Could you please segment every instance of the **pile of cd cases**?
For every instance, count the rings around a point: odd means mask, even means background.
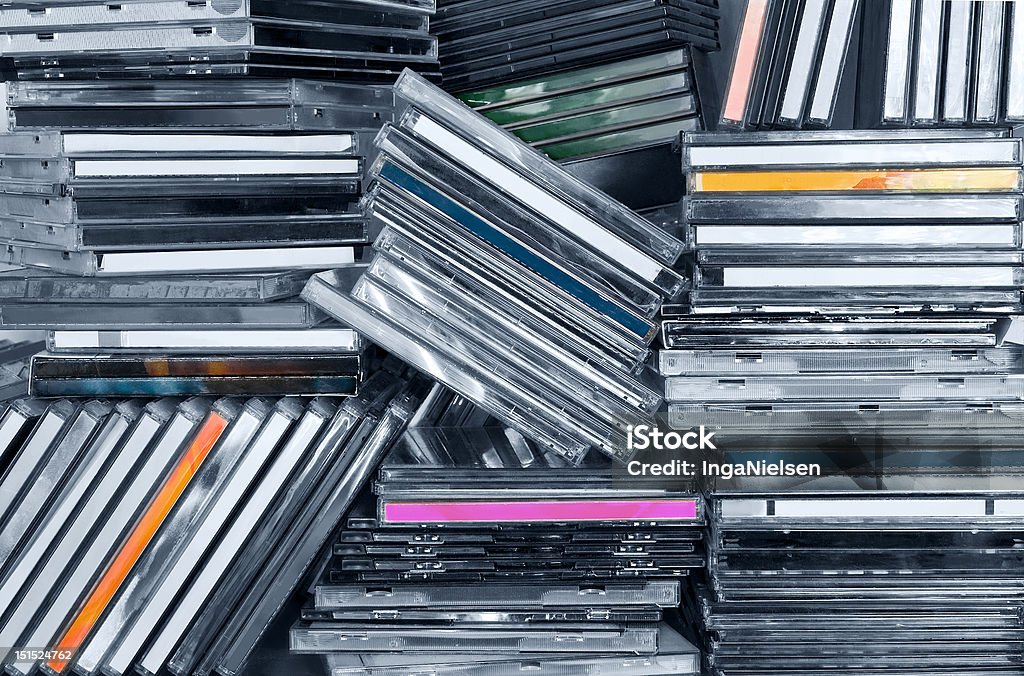
[[[399,357],[432,376],[523,435],[577,463],[592,446],[622,461],[629,455],[626,441],[627,427],[650,417],[661,404],[661,396],[645,382],[644,363],[657,330],[653,319],[663,302],[682,292],[686,281],[671,268],[684,243],[571,176],[550,160],[408,70],[396,83],[396,94],[405,104],[394,125],[386,125],[378,136],[367,205],[373,224],[383,227],[374,244],[376,255],[367,269],[351,268],[315,275],[302,294],[305,299]]]
[[[38,396],[139,397],[219,395],[350,395],[356,393],[369,364],[364,340],[351,329],[327,322],[324,315],[296,297],[311,272],[268,272],[187,276],[177,275],[83,278],[24,269],[0,274],[0,319],[5,327],[47,329],[46,351],[33,357],[30,373],[31,394]]]
[[[440,42],[441,70],[446,89],[460,91],[606,62],[611,63],[639,55],[691,45],[697,49],[713,51],[718,49],[718,0],[595,0],[584,1],[518,0],[497,4],[483,0],[441,0],[431,29]]]
[[[860,0],[817,0],[813,2],[801,2],[797,0],[743,0],[732,55],[732,63],[721,106],[720,128],[755,129],[832,127],[840,100],[841,89],[847,89],[845,73],[849,53],[859,26]],[[931,2],[938,8],[941,3]]]
[[[117,80],[98,83],[12,82],[7,91],[10,133],[0,136],[3,161],[0,171],[0,238],[7,261],[25,268],[0,273],[0,324],[9,329],[50,329],[49,354],[37,358],[32,390],[38,396],[140,396],[353,394],[363,371],[361,338],[296,298],[311,273],[352,262],[370,238],[360,204],[364,152],[372,134],[394,114],[390,87],[283,79],[279,80]]]
[[[688,192],[685,208],[685,236],[695,253],[693,289],[689,301],[695,313],[748,311],[864,313],[873,310],[982,310],[1012,312],[1021,309],[1021,140],[995,130],[895,130],[887,131],[770,132],[743,134],[685,134],[683,160]]]
[[[22,400],[10,405],[0,420],[0,433],[5,440],[0,532],[3,566],[0,641],[8,652],[0,656],[7,673],[87,674],[174,673],[240,674],[255,643],[299,583],[351,501],[414,414],[425,392],[424,383],[383,371],[370,380],[364,394],[337,405],[328,399],[161,399],[147,402],[76,399]],[[9,647],[51,646],[45,656]]]
[[[684,131],[704,130],[697,77],[698,64],[704,57],[702,53],[685,47],[597,66],[589,66],[520,80],[460,94],[459,99],[566,167],[570,172],[636,210],[677,202],[683,195],[683,181],[678,169],[677,136]]]
[[[413,426],[384,463],[375,487],[376,504],[358,504],[347,518],[300,621],[291,629],[291,650],[303,653],[326,653],[333,675],[420,672],[484,675],[514,673],[519,669],[542,674],[582,673],[699,674],[699,652],[671,626],[689,570],[703,568],[703,499],[690,489],[658,490],[613,483],[609,460],[597,454],[583,467],[565,468],[562,463],[505,427],[443,428]]]
[[[1024,636],[1021,561],[1018,541],[1023,502],[1017,489],[958,476],[951,481],[933,483],[889,477],[889,490],[873,490],[851,485],[845,489],[766,493],[753,487],[724,490],[711,499],[711,587],[699,610],[707,627],[710,671],[714,676],[799,674],[816,676],[871,673],[902,674],[1013,674],[1022,670],[1021,640]]]
[[[225,76],[302,77],[368,82],[389,82],[403,67],[413,67],[437,75],[437,41],[428,31],[428,20],[434,9],[434,0],[269,0],[180,2],[176,0],[126,0],[117,4],[84,0],[12,0],[0,8],[0,39],[3,43],[3,66],[7,80],[64,80]]]
[[[888,0],[866,4],[864,40],[861,61],[862,87],[865,91],[878,92],[878,96],[864,96],[858,112],[858,126],[930,126],[993,125],[1024,122],[1024,14],[1015,3],[969,0],[947,3],[906,0]]]
[[[393,115],[393,99],[389,87],[320,83],[298,80],[236,80],[83,83],[15,82],[8,89],[10,133],[0,137],[4,163],[0,178],[0,234],[8,262],[82,276],[235,273],[282,269],[325,269],[353,258],[352,246],[367,242],[366,225],[358,207],[365,147],[371,134]]]
[[[0,240],[7,263],[84,276],[248,272],[275,269],[324,269],[353,260],[353,246],[367,240],[365,223],[358,209],[362,163],[359,134],[352,132],[294,132],[276,135],[196,128],[182,132],[111,131],[71,131],[58,128],[0,134],[0,210]]]
[[[817,462],[825,472],[873,474],[894,470],[909,474],[974,471],[977,467],[1004,468],[1019,466],[1024,430],[1024,348],[999,341],[995,318],[912,315],[851,319],[735,315],[726,317],[673,318],[664,323],[666,349],[660,352],[660,372],[665,376],[669,426],[688,430],[703,424],[716,432],[716,447],[730,463],[771,457],[772,461]]]

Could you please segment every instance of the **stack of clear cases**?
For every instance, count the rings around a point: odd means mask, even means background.
[[[199,398],[112,402],[85,398],[17,401],[0,418],[0,435],[6,444],[0,540],[4,553],[0,630],[6,653],[1,657],[7,673],[95,674],[168,673],[213,672],[240,673],[259,637],[287,600],[361,486],[413,416],[425,391],[425,383],[407,381],[403,375],[382,371],[369,380],[365,393],[338,405],[327,399]],[[53,646],[46,654],[20,647]]]
[[[178,80],[115,80],[99,82],[17,81],[7,87],[9,133],[0,138],[3,166],[0,170],[0,241],[5,259],[19,268],[0,273],[0,323],[4,328],[51,330],[49,368],[33,372],[39,396],[325,395],[354,394],[363,371],[361,339],[296,297],[312,273],[353,262],[371,238],[359,203],[369,139],[394,113],[394,100],[389,86],[288,79]],[[181,12],[170,3],[126,3],[122,12],[75,2],[57,7],[3,8],[5,15],[29,21],[65,21],[71,15],[128,19],[149,12]],[[237,11],[263,10],[249,4]],[[213,9],[205,4],[194,16]]]
[[[426,406],[382,465],[374,491],[350,511],[322,567],[312,598],[291,630],[290,648],[298,653],[327,654],[333,674],[394,674],[423,669],[452,674],[505,674],[524,667],[541,674],[699,674],[699,652],[679,632],[684,629],[677,611],[690,571],[704,569],[702,496],[688,487],[641,486],[615,481],[611,460],[595,453],[580,467],[566,467],[562,459],[503,426],[433,427],[459,416],[465,400],[437,385]]]
[[[296,297],[311,272],[293,271],[188,276],[178,275],[84,278],[28,269],[0,273],[0,324],[10,329],[48,329],[46,350],[34,359],[30,375],[32,393],[38,396],[141,397],[209,395],[354,395],[368,366],[365,343],[357,333],[327,320],[326,316]]]
[[[871,310],[1019,310],[1021,282],[1020,221],[1022,141],[998,132],[960,130],[952,133],[925,131],[777,132],[754,135],[689,134],[684,137],[683,160],[687,175],[686,234],[695,252],[694,287],[689,301],[694,312],[723,312],[748,310],[859,313]]]
[[[862,90],[872,94],[863,96],[858,106],[858,126],[927,127],[993,126],[1024,121],[1024,71],[1020,65],[1024,52],[1024,14],[1015,4],[974,0],[950,3],[915,2],[911,0],[888,0],[880,3],[868,3],[865,8],[864,42],[860,62]]]
[[[367,205],[373,225],[381,227],[369,268],[351,267],[313,276],[302,295],[306,300],[448,386],[516,430],[575,463],[593,446],[622,461],[628,458],[626,427],[650,417],[660,404],[660,395],[645,382],[644,363],[657,328],[652,320],[663,302],[684,290],[685,279],[670,267],[683,250],[682,242],[566,173],[563,169],[408,70],[396,84],[396,93],[406,104],[394,125],[386,125],[378,136]]]
[[[688,45],[707,51],[718,50],[718,3],[705,0],[603,0],[588,3],[515,0],[498,6],[479,0],[441,0],[430,29],[439,38],[441,70],[446,89],[463,91],[540,74],[548,74],[603,62],[611,63],[640,54],[657,52]]]
[[[0,137],[0,151],[5,159],[0,175],[4,221],[0,234],[7,262],[85,276],[217,272],[246,272],[288,268],[323,269],[354,260],[353,245],[367,241],[366,227],[357,209],[362,165],[357,133],[295,133],[282,136],[189,130],[184,133],[41,131],[15,132]]]
[[[1019,552],[1015,543],[1021,516],[1021,495],[1013,486],[1020,476],[986,479],[961,476],[945,480],[910,478],[893,474],[885,477],[886,489],[859,488],[853,476],[843,488],[837,476],[791,490],[769,491],[766,484],[740,482],[719,490],[711,500],[712,520],[709,586],[694,619],[707,627],[710,674],[726,675],[894,673],[967,674],[1019,672],[1021,642]]]
[[[738,129],[769,129],[815,127],[832,127],[837,116],[847,118],[842,105],[852,98],[848,93],[856,88],[847,74],[847,59],[854,61],[860,20],[861,2],[857,0],[826,0],[804,3],[793,0],[743,0],[740,4],[730,70],[723,94],[719,127]]]
[[[308,77],[366,82],[389,82],[403,67],[416,67],[430,74],[437,74],[437,39],[428,31],[428,21],[435,8],[432,0],[332,0],[328,3],[306,0],[284,3],[256,0],[241,3],[219,0],[183,4],[172,0],[130,0],[115,6],[99,2],[64,2],[60,0],[17,0],[0,7],[0,33],[4,42],[4,67],[8,80],[75,79],[146,79],[176,77]]]
[[[1024,350],[1007,340],[1008,321],[991,315],[897,314],[887,316],[857,317],[745,315],[681,317],[664,321],[664,348],[659,355],[659,371],[665,377],[669,427],[686,430],[703,425],[714,431],[718,453],[730,462],[762,458],[767,451],[773,459],[818,463],[834,471],[875,471],[880,468],[910,472],[946,470],[953,473],[978,465],[1005,467],[1017,465],[1022,431],[1021,380],[1024,369]]]
[[[685,188],[675,165],[678,158],[675,146],[679,132],[704,129],[698,86],[703,81],[697,74],[705,61],[703,53],[686,47],[598,66],[591,66],[519,80],[459,94],[461,100],[564,166],[574,174],[636,210],[679,201]]]

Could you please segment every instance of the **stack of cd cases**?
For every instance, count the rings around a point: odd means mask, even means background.
[[[248,133],[199,127],[183,131],[68,130],[58,127],[0,134],[0,201],[3,215],[0,237],[8,263],[48,269],[60,273],[87,276],[246,272],[273,269],[324,269],[353,259],[352,245],[366,242],[365,224],[358,209],[362,163],[358,134],[353,131],[289,132],[284,134]],[[283,89],[292,85],[287,81],[279,81]]]
[[[413,426],[385,462],[375,487],[376,499],[356,506],[347,518],[300,621],[291,629],[291,649],[300,653],[326,653],[333,676],[421,672],[482,675],[519,673],[697,674],[700,654],[672,625],[688,571],[703,568],[703,498],[685,487],[671,490],[615,484],[609,459],[596,455],[581,467],[566,468],[563,461],[502,427],[440,428]]]
[[[328,399],[161,399],[147,402],[76,399],[22,400],[11,404],[0,419],[0,433],[5,442],[0,532],[3,600],[0,604],[0,642],[6,647],[2,660],[7,673],[91,674],[168,673],[241,673],[255,643],[292,593],[357,492],[403,430],[425,393],[424,384],[382,370],[369,381],[364,394],[337,405]],[[31,646],[50,646],[47,651],[24,649]]]
[[[690,304],[694,312],[795,311],[862,313],[873,309],[1018,311],[1021,306],[1021,140],[1000,131],[897,131],[773,132],[742,134],[686,134],[682,156],[689,190],[685,207],[686,237],[696,253]]]
[[[362,373],[360,338],[296,298],[311,273],[352,262],[370,236],[359,203],[365,150],[371,136],[394,112],[390,87],[280,79],[183,81],[179,79],[91,83],[13,82],[8,87],[10,133],[0,136],[4,162],[0,171],[0,236],[8,262],[26,267],[0,274],[0,324],[9,329],[50,329],[49,354],[37,358],[32,392],[40,396],[130,396],[352,394]]]
[[[313,276],[302,297],[409,363],[426,372],[527,437],[578,462],[592,446],[623,461],[628,456],[627,427],[649,418],[661,403],[661,396],[645,382],[644,363],[657,329],[652,319],[664,301],[682,292],[686,281],[670,267],[682,250],[683,243],[572,176],[548,159],[408,70],[396,84],[396,94],[407,103],[394,125],[386,125],[378,136],[368,206],[372,221],[384,228],[374,244],[376,256],[367,269],[351,268]]]
[[[703,424],[714,431],[717,451],[730,463],[769,458],[772,462],[817,463],[824,473],[961,472],[977,467],[1009,468],[1020,465],[1024,387],[1024,349],[999,339],[1004,329],[994,318],[921,314],[858,318],[756,316],[676,318],[664,322],[665,350],[660,352],[660,372],[665,376],[669,426],[678,429],[692,429]]]
[[[542,75],[460,94],[458,98],[564,166],[574,174],[636,210],[677,202],[683,195],[683,182],[677,170],[677,136],[684,131],[703,130],[697,72],[705,57],[701,52],[684,48],[599,65]]]
[[[117,4],[84,0],[15,0],[0,7],[0,35],[6,79],[43,80],[250,76],[261,77],[307,77],[352,81],[389,82],[403,67],[416,67],[437,74],[437,40],[428,32],[428,20],[434,9],[433,0],[292,0],[283,3],[270,0],[201,0],[192,3],[173,0],[126,0]]]
[[[441,0],[431,30],[439,38],[441,69],[445,86],[452,91],[461,91],[605,62],[612,63],[638,55],[691,45],[697,49],[713,51],[718,49],[718,0],[601,0],[558,2],[547,0],[517,0],[497,4],[483,0]]]
[[[722,490],[711,500],[711,589],[700,610],[709,631],[710,671],[715,676],[797,674],[1013,674],[1021,671],[1021,555],[1018,542],[1022,495],[1008,482],[960,477],[941,483],[888,476],[885,490],[853,486],[822,491],[810,487],[794,492],[769,492],[753,487]]]
[[[865,16],[864,43],[861,60],[862,90],[866,93],[858,110],[860,126],[990,126],[1024,121],[1024,14],[1015,3],[980,0],[941,3],[924,0],[889,0],[868,4]]]
[[[860,0],[817,0],[809,3],[796,0],[741,0],[742,11],[738,21],[730,70],[721,105],[720,128],[755,129],[831,127],[838,111],[841,89],[849,88],[845,75],[848,57],[858,28]]]

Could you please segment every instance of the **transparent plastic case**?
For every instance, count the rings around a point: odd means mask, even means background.
[[[318,245],[361,244],[368,242],[369,236],[364,216],[356,213],[341,213],[323,216],[285,216],[281,218],[212,218],[205,221],[173,221],[160,224],[105,221],[89,223],[59,224],[18,219],[0,219],[0,240],[72,252],[87,250],[124,251],[161,249],[168,250],[203,247],[216,249],[243,245],[255,247],[277,246],[302,248]]]
[[[1024,351],[1013,347],[983,349],[919,348],[884,349],[769,349],[746,351],[724,349],[716,350],[662,350],[659,354],[659,369],[662,376],[676,376],[706,374],[770,374],[895,372],[904,373],[999,373],[1008,374],[1020,370],[1024,362]]]
[[[500,52],[469,62],[446,64],[445,85],[456,91],[472,90],[495,83],[543,73],[553,68],[567,69],[589,64],[596,58],[606,59],[613,55],[631,56],[644,52],[656,52],[688,45],[693,45],[711,51],[717,50],[720,44],[708,35],[708,30],[677,20],[663,19],[643,22],[620,28],[579,35],[571,40],[560,41],[560,50],[546,52],[537,49],[506,53]]]
[[[17,557],[8,557],[4,569],[3,588],[9,599],[13,599],[30,578],[33,571],[45,564],[49,554],[61,546],[59,540],[61,532],[76,514],[76,507],[88,498],[95,481],[101,476],[142,410],[138,404],[122,403],[117,406],[103,422],[83,453],[79,465],[69,472],[65,486],[52,496],[53,501],[31,532],[31,537]]]
[[[823,127],[831,127],[838,100],[840,87],[846,66],[846,62],[855,33],[855,23],[861,6],[859,0],[837,0],[833,5],[829,19],[817,69],[817,74],[809,100],[805,118],[808,124]]]
[[[610,650],[638,654],[654,654],[657,650],[657,629],[653,627],[618,627],[614,625],[591,624],[544,627],[537,625],[486,628],[476,627],[471,631],[447,628],[398,626],[393,627],[349,626],[338,623],[299,623],[291,629],[289,647],[294,652],[346,652],[353,651],[392,652],[397,647],[405,651],[432,652],[486,652],[490,654],[515,654],[523,652],[560,652],[567,642],[571,642],[577,652],[606,652]]]
[[[311,273],[289,271],[234,275],[209,275],[173,277],[136,277],[97,279],[79,279],[24,269],[0,273],[0,297],[3,301],[53,303],[123,302],[127,304],[192,302],[227,303],[280,300],[298,295]]]
[[[9,83],[7,91],[8,125],[11,131],[60,129],[67,130],[194,130],[212,128],[236,133],[244,131],[372,130],[393,118],[393,96],[386,87],[287,79],[256,81],[236,80],[183,82],[171,80],[155,80],[143,83],[127,81],[86,82],[18,81]],[[364,139],[360,138],[354,150],[361,148]]]
[[[543,17],[526,25],[511,25],[496,27],[489,31],[474,31],[472,35],[460,35],[454,32],[447,33],[443,58],[445,69],[455,74],[469,74],[492,67],[502,58],[514,64],[541,56],[608,42],[622,36],[640,34],[660,29],[677,31],[689,38],[688,42],[706,49],[714,49],[718,43],[716,29],[691,21],[691,14],[671,3],[639,0],[627,0],[614,6],[590,6],[587,12],[578,15],[578,20],[567,22],[565,17]],[[558,49],[551,49],[552,44],[558,45]]]
[[[980,3],[977,18],[977,42],[975,50],[976,65],[975,72],[976,78],[973,89],[973,98],[970,108],[971,122],[977,124],[993,124],[998,122],[1001,108],[1003,73],[1004,36],[1005,32],[1004,22],[1006,9],[1005,3],[991,2],[987,0]]]
[[[1007,121],[1017,122],[1024,119],[1024,13],[1013,8],[1010,12],[1007,41],[1007,48],[1008,52],[1005,78],[1006,84],[1005,116]]]
[[[315,592],[316,607],[320,609],[345,608],[439,607],[444,608],[464,607],[527,608],[562,607],[612,607],[629,606],[668,607],[678,605],[680,597],[680,585],[678,581],[652,580],[640,582],[617,582],[601,584],[570,584],[548,583],[465,585],[416,585],[404,584],[383,590],[370,586],[348,585],[317,585]]]
[[[828,7],[826,3],[806,3],[800,13],[795,40],[789,60],[785,83],[782,93],[778,117],[779,124],[790,127],[799,127],[803,122],[807,99],[818,64],[818,55],[821,38],[825,25]]]
[[[73,470],[90,447],[89,442],[100,429],[111,410],[111,405],[99,402],[88,402],[77,409],[42,451],[34,457],[35,447],[26,445],[3,478],[3,483],[12,496],[17,496],[0,523],[0,554],[5,562],[4,569],[14,562],[23,549],[29,547],[37,520],[44,516],[48,506],[59,493],[60,486],[71,477]],[[31,460],[36,464],[29,475],[24,474]],[[13,483],[20,475],[27,478],[20,486]],[[36,436],[45,431],[39,428],[31,441],[36,442]],[[38,442],[42,442],[45,437],[40,435]]]
[[[795,224],[840,223],[887,223],[922,224],[938,221],[948,223],[1016,223],[1021,213],[1021,198],[1015,195],[983,194],[962,196],[885,194],[866,196],[848,194],[844,195],[766,195],[735,197],[723,196],[688,197],[685,206],[688,223],[745,224],[772,224],[780,221]]]
[[[6,57],[45,61],[54,57],[88,55],[89,59],[103,60],[106,56],[146,55],[158,62],[169,54],[187,55],[205,52],[216,54],[258,54],[303,57],[318,59],[387,59],[395,63],[433,62],[437,60],[437,41],[433,36],[414,30],[309,22],[228,19],[199,26],[144,24],[101,29],[89,27],[39,33],[29,28],[16,33],[5,28]]]
[[[703,513],[703,505],[699,499],[668,497],[637,499],[627,494],[613,494],[602,500],[600,494],[592,499],[559,499],[555,496],[546,496],[542,499],[497,500],[486,495],[473,495],[471,501],[454,496],[444,500],[444,495],[415,502],[401,496],[382,497],[378,503],[378,518],[381,525],[440,526],[451,524],[486,527],[501,523],[549,523],[562,524],[575,522],[611,525],[622,522],[677,523],[698,523]]]
[[[759,312],[824,313],[834,315],[857,313],[884,313],[924,311],[961,313],[971,311],[981,311],[993,313],[1012,313],[1021,311],[1021,293],[1016,287],[990,288],[959,288],[955,289],[928,287],[903,286],[895,287],[851,288],[822,290],[812,288],[774,287],[763,289],[710,287],[694,290],[689,297],[692,313],[697,314],[710,314]],[[951,275],[966,274],[968,278],[973,271],[950,268]]]
[[[502,355],[500,347],[491,345],[487,337],[482,338],[444,317],[449,309],[443,307],[434,309],[428,304],[417,304],[413,298],[396,296],[395,292],[365,276],[352,287],[353,299],[380,315],[390,310],[394,327],[423,339],[429,337],[432,349],[446,351],[451,358],[461,360],[477,374],[497,377],[510,396],[524,397],[534,401],[531,412],[534,417],[541,417],[534,411],[543,410],[543,415],[559,428],[588,444],[597,446],[614,457],[626,456],[625,430],[627,426],[646,419],[642,413],[633,410],[625,417],[614,411],[602,412],[581,408],[570,391],[543,380],[539,382],[523,370],[523,361]]]
[[[327,316],[305,303],[294,301],[282,301],[273,303],[227,305],[198,303],[129,305],[122,303],[61,304],[25,303],[4,303],[0,324],[8,328],[17,328],[47,330],[93,330],[102,331],[172,329],[176,330],[279,329],[310,329],[325,321]]]
[[[860,225],[831,225],[824,222],[811,225],[796,225],[783,222],[770,225],[693,225],[689,227],[689,241],[699,248],[749,246],[768,251],[783,250],[788,247],[813,249],[864,248],[874,246],[961,250],[978,249],[1012,249],[1021,247],[1023,241],[1020,226],[1012,223],[974,224],[913,224],[883,223]]]
[[[888,35],[885,54],[885,69],[883,85],[882,123],[896,125],[905,124],[909,118],[910,108],[911,74],[913,55],[915,8],[915,0],[894,0],[889,4],[887,27]]]
[[[358,355],[315,355],[295,356],[277,355],[213,355],[201,357],[178,355],[78,355],[42,353],[33,358],[30,380],[30,391],[38,396],[116,396],[251,395],[351,395],[357,391],[364,367]]]
[[[0,246],[4,247],[0,254],[5,256],[10,264],[45,269],[65,274],[84,276],[151,276],[171,274],[194,274],[202,272],[248,273],[290,269],[320,270],[353,263],[356,249],[351,246],[325,246],[231,249],[153,250],[120,252],[116,251],[85,251],[73,252],[50,249],[31,243],[0,240]]]
[[[677,71],[684,71],[691,65],[688,50],[673,50],[659,54],[643,56],[614,63],[551,74],[471,92],[459,94],[459,99],[471,107],[485,114],[496,123],[503,125],[514,123],[523,119],[533,119],[535,115],[546,109],[540,106],[552,99],[564,101],[561,97],[579,95],[581,99],[586,100],[585,92],[600,91],[616,85],[624,87],[640,78],[641,84],[649,80],[674,82],[678,84],[688,83],[688,78],[663,75]],[[537,106],[535,113],[531,103]],[[671,86],[661,90],[676,88]]]
[[[541,676],[579,676],[593,674],[613,673],[619,676],[653,676],[664,673],[681,674],[699,674],[700,660],[698,650],[665,624],[659,628],[657,655],[638,657],[582,657],[578,655],[553,653],[532,655],[529,661],[497,659],[469,654],[404,655],[400,654],[328,655],[327,660],[332,676],[396,676],[411,669],[428,668],[438,673],[462,676],[509,676],[528,670]]]
[[[907,375],[857,375],[756,376],[733,378],[696,377],[675,377],[666,379],[666,398],[670,403],[782,401],[860,401],[864,403],[879,401],[957,401],[1012,402],[1021,399],[1024,394],[1024,379],[1017,374],[1007,375],[967,375],[959,376]]]
[[[973,44],[975,6],[969,4],[951,3],[949,7],[948,32],[945,44],[944,78],[942,96],[942,121],[948,123],[965,124],[968,118],[968,101]]]
[[[332,4],[330,9],[338,14],[327,13],[322,4],[300,0],[283,5],[263,0],[249,0],[245,2],[230,2],[222,0],[208,0],[190,5],[172,0],[149,0],[144,2],[126,2],[117,11],[101,3],[80,2],[73,4],[47,3],[43,2],[31,7],[11,7],[0,9],[0,21],[7,30],[80,30],[86,27],[118,27],[156,25],[207,25],[232,19],[239,20],[317,21],[372,27],[383,27],[427,32],[427,21],[425,15],[396,11],[393,4],[388,11],[375,11],[374,4],[357,0]]]
[[[893,316],[795,316],[777,315],[711,316],[666,320],[663,324],[663,343],[667,348],[736,347],[888,347],[995,347],[1004,331],[1004,322],[998,316],[968,315],[946,317],[912,313]]]
[[[1024,408],[1019,403],[976,401],[880,402],[863,405],[857,402],[830,401],[826,402],[775,402],[765,405],[748,405],[742,402],[706,404],[671,404],[668,411],[670,423],[674,429],[688,429],[697,421],[719,428],[722,434],[759,437],[768,434],[784,434],[791,441],[795,438],[814,438],[817,434],[837,432],[855,434],[862,431],[909,435],[930,445],[935,440],[948,439],[963,450],[970,444],[986,447],[1013,447],[1023,432]]]
[[[159,580],[130,624],[121,630],[112,649],[103,660],[105,672],[115,674],[128,673],[136,656],[159,623],[161,617],[172,607],[175,597],[180,593],[205,552],[213,546],[221,529],[229,525],[229,517],[241,503],[243,496],[251,487],[264,465],[274,459],[276,450],[285,440],[296,421],[302,416],[304,409],[299,400],[286,398],[280,400],[267,415],[231,474],[226,477],[213,502],[206,507],[203,518],[171,567],[165,562]],[[79,665],[86,659],[87,653],[79,657]]]
[[[737,47],[734,53],[719,124],[724,127],[745,128],[750,115],[749,108],[752,104],[750,94],[753,87],[758,61],[761,57],[763,32],[766,21],[772,5],[770,0],[746,0],[737,32],[736,43]]]
[[[918,3],[914,23],[914,73],[912,86],[913,100],[910,119],[913,124],[933,124],[939,117],[940,80],[942,63],[941,56],[944,35],[946,30],[944,7],[937,3]]]
[[[30,485],[32,481],[46,461],[51,446],[58,440],[58,436],[77,411],[76,406],[68,401],[58,401],[49,405],[33,428],[28,438],[3,472],[0,484],[4,489],[0,498],[0,524],[4,523],[8,516],[12,514],[24,488]]]
[[[397,379],[380,372],[368,381],[361,394],[347,400],[330,414],[329,419],[280,497],[260,522],[253,525],[254,529],[237,556],[233,557],[222,577],[222,583],[209,592],[207,602],[192,607],[197,617],[190,627],[178,627],[184,634],[177,648],[161,643],[162,649],[175,650],[168,663],[169,670],[176,674],[191,673],[201,667],[211,669],[216,667],[216,661],[226,648],[226,624],[232,621],[236,608],[263,568],[267,558],[301,512],[314,489],[323,480],[326,470],[335,463],[363,417],[376,411],[375,400],[394,395],[399,385]],[[212,633],[209,627],[215,627],[222,633]],[[143,666],[152,663],[145,660]]]
[[[169,329],[147,330],[101,330],[97,331],[57,330],[48,332],[46,347],[49,351],[59,353],[88,351],[93,352],[128,350],[138,352],[191,353],[206,351],[236,354],[278,352],[293,354],[312,352],[326,353],[351,352],[362,352],[365,347],[362,337],[349,328],[321,328],[266,330],[237,329],[233,330],[181,330]]]
[[[1020,139],[976,134],[968,130],[945,135],[925,135],[913,130],[892,132],[824,131],[798,136],[782,133],[766,133],[741,136],[719,133],[690,133],[683,136],[683,170],[694,170],[826,167],[830,169],[839,166],[861,167],[914,168],[938,166],[966,167],[981,166],[1020,167],[1024,153]]]
[[[97,469],[92,461],[83,466],[81,477],[86,480],[69,484],[66,501],[53,508],[34,543],[4,580],[5,614],[11,610],[2,629],[5,637],[16,641],[37,609],[38,594],[45,595],[54,581],[59,579],[71,555],[83,541],[109,500],[116,499],[118,486],[128,478],[129,471],[149,442],[174,411],[174,404],[166,399],[147,405],[140,413],[134,405],[119,405],[108,424],[108,434],[97,438],[96,456],[103,465]],[[58,539],[52,529],[66,526],[71,529]],[[19,591],[26,591],[30,604],[21,605]],[[119,437],[117,431],[127,422],[131,430]]]

